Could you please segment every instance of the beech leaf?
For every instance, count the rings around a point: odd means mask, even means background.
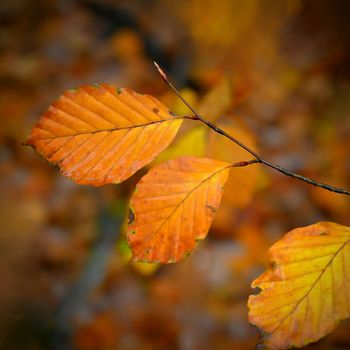
[[[122,182],[151,161],[170,144],[182,123],[181,117],[175,116],[162,104],[155,98],[149,95],[143,95],[126,88],[119,89],[107,84],[99,84],[92,86],[86,85],[75,89],[66,91],[58,100],[54,102],[35,125],[27,142],[47,160],[60,168],[62,174],[81,184],[103,185],[109,183],[117,183]]]
[[[249,321],[260,328],[265,334],[265,344],[272,349],[286,349],[292,347],[301,347],[317,340],[331,332],[340,321],[350,316],[350,228],[329,222],[321,222],[313,225],[292,230],[270,248],[269,253],[270,268],[252,283],[252,288],[258,288],[262,291],[257,295],[250,296],[248,301],[249,313]]]
[[[141,261],[167,263],[175,262],[183,258],[193,251],[197,241],[205,238],[222,197],[223,186],[227,179],[230,167],[229,163],[204,158],[188,157],[181,157],[153,167],[139,182],[131,200],[131,219],[127,236],[133,255],[133,261]]]

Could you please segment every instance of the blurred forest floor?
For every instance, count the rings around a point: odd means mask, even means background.
[[[350,189],[350,1],[300,0],[142,1],[2,0],[0,4],[0,267],[0,349],[159,350],[253,349],[258,339],[256,332],[248,323],[246,303],[251,281],[265,269],[268,247],[290,229],[324,220],[350,225],[349,198],[309,186],[257,166],[251,169],[237,169],[208,237],[192,256],[177,264],[162,266],[129,263],[130,254],[124,236],[128,200],[143,170],[122,185],[97,188],[76,185],[45,164],[30,148],[22,146],[34,123],[50,104],[66,89],[87,83],[104,82],[154,95],[178,113],[189,113],[166,87],[153,67],[152,60],[159,62],[187,98],[205,117],[225,125],[243,140],[252,145],[266,158],[305,175],[341,187]],[[203,139],[203,132],[190,121],[178,137],[170,154],[200,154],[206,146],[221,159],[251,159],[231,145],[214,141],[211,133]],[[307,349],[350,349],[349,321],[345,321],[330,335]]]

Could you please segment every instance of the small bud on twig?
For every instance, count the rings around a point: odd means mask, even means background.
[[[165,82],[168,82],[167,76],[166,75],[162,69],[160,67],[154,60],[153,62],[154,64],[160,74],[162,78]]]

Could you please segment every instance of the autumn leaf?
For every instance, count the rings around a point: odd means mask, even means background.
[[[200,157],[205,156],[205,154],[207,143],[207,137],[208,131],[206,126],[201,125],[193,128],[184,133],[181,137],[179,132],[177,136],[178,140],[175,139],[174,143],[158,156],[154,163],[158,164],[167,160],[174,159],[181,156],[191,156]]]
[[[34,127],[27,143],[32,146],[47,160],[60,168],[62,174],[81,184],[88,184],[99,185],[122,182],[151,161],[164,149],[168,146],[175,136],[182,122],[181,117],[175,116],[153,96],[139,94],[127,88],[118,89],[108,84],[99,84],[92,86],[85,85],[73,90],[68,90],[56,101],[49,108],[41,117],[39,121]]]
[[[197,241],[205,238],[221,199],[224,184],[227,179],[230,167],[229,163],[204,158],[183,157],[168,161],[151,169],[149,173],[141,179],[131,199],[130,224],[127,236],[133,255],[134,261],[141,261],[167,263],[175,262],[183,258],[194,249]]]
[[[214,121],[220,117],[229,108],[233,101],[231,87],[230,83],[228,79],[224,77],[225,78],[220,79],[218,83],[204,96],[199,105],[197,109],[198,113],[206,118],[207,120]]]
[[[281,240],[271,247],[269,252],[270,268],[252,283],[252,288],[258,288],[262,291],[257,295],[250,296],[248,301],[249,313],[249,321],[260,328],[266,334],[265,343],[270,349],[286,349],[293,346],[300,347],[317,340],[329,333],[335,328],[339,321],[350,316],[350,228],[329,222],[321,222],[313,225],[293,230],[284,236]]]

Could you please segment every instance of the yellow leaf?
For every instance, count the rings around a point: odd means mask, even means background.
[[[133,255],[134,261],[141,261],[167,263],[175,262],[183,258],[195,248],[196,241],[205,238],[215,213],[220,203],[223,187],[229,173],[230,164],[205,158],[183,157],[166,162],[151,169],[149,173],[143,177],[137,186],[131,200],[130,224],[127,236]]]
[[[28,143],[51,163],[59,167],[63,175],[73,179],[77,183],[99,185],[122,182],[142,167],[150,162],[164,149],[168,146],[175,136],[182,122],[181,118],[171,114],[169,109],[152,96],[139,94],[129,89],[118,89],[108,84],[98,84],[94,86],[82,86],[78,89],[66,91],[62,96],[49,107],[48,111],[43,114],[33,129]]]
[[[261,291],[258,295],[251,295],[248,302],[249,312],[249,321],[266,333],[265,344],[272,349],[286,349],[293,346],[300,347],[319,339],[332,331],[340,321],[350,316],[350,228],[329,222],[322,222],[293,230],[287,234],[283,238],[270,248],[269,253],[270,268],[252,283],[253,288],[258,287]]]
[[[207,141],[208,128],[205,126],[198,126],[188,131],[180,137],[178,141],[168,148],[157,157],[156,162],[158,164],[167,160],[173,159],[182,156],[191,156],[200,157],[204,155],[206,147]]]
[[[227,78],[222,78],[203,98],[200,103],[197,109],[198,113],[207,119],[207,120],[214,121],[222,115],[230,106],[232,102],[232,94],[230,82]]]
[[[176,114],[177,115],[187,115],[191,113],[188,108],[177,96],[173,91],[169,90],[159,97],[160,101],[167,106],[169,106],[170,110]],[[183,97],[190,105],[196,109],[198,98],[197,94],[193,89],[189,88],[182,88],[181,90],[180,88],[180,93]]]

